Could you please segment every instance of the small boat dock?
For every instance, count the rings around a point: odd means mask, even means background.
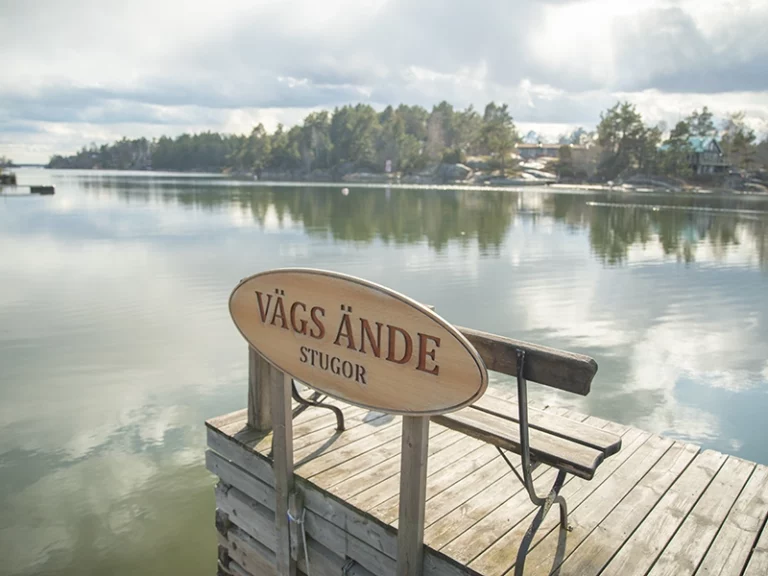
[[[16,173],[0,173],[0,196],[29,196],[30,194],[39,195],[51,195],[55,194],[55,187],[51,185],[18,185],[17,180]]]
[[[535,537],[525,564],[525,575],[657,575],[710,574],[756,576],[768,575],[768,467],[555,406],[531,407],[607,430],[622,436],[622,450],[603,464],[590,482],[571,476],[560,492],[567,500],[572,531],[559,530],[557,514],[548,515]],[[400,418],[330,400],[343,411],[348,430],[338,433],[334,414],[310,407],[293,420],[295,480],[305,493],[307,543],[312,574],[353,574],[395,574],[401,439]],[[493,576],[513,573],[517,550],[536,510],[524,489],[499,454],[489,445],[433,423],[430,428],[425,527],[425,574],[479,574]],[[246,409],[209,420],[207,466],[220,480],[216,490],[221,565],[225,573],[254,576],[275,573],[274,475],[271,454],[272,435],[248,427]],[[502,402],[514,402],[514,389],[489,388],[485,394]],[[536,483],[546,487],[553,481],[556,470],[543,466],[536,470]]]
[[[207,468],[220,479],[215,490],[221,576],[297,575],[414,576],[680,575],[765,576],[768,572],[768,467],[558,406],[537,406],[528,401],[528,381],[586,397],[599,365],[590,357],[450,324],[430,308],[380,285],[334,272],[298,268],[264,271],[241,281],[230,296],[230,314],[249,345],[248,408],[207,421]],[[516,386],[490,385],[488,371],[515,377]],[[298,382],[311,383],[315,393],[307,399],[298,388]]]

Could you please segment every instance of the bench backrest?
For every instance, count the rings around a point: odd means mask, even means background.
[[[525,350],[524,376],[528,380],[562,390],[586,396],[590,391],[591,382],[598,369],[596,361],[586,355],[571,353],[471,329],[456,326],[458,330],[465,336],[478,352],[489,370],[513,376],[517,376],[517,350]]]

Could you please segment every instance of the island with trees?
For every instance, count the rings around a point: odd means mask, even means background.
[[[671,188],[703,185],[767,191],[768,139],[759,140],[740,111],[718,122],[707,108],[696,110],[672,127],[646,124],[634,105],[622,101],[602,113],[596,129],[589,131],[581,127],[547,145],[533,132],[521,138],[506,104],[489,103],[481,113],[471,106],[458,110],[444,100],[429,111],[421,106],[401,105],[378,111],[368,104],[347,105],[330,111],[311,112],[301,124],[289,128],[280,125],[270,134],[261,123],[244,135],[205,132],[153,139],[123,139],[111,144],[89,146],[70,156],[53,155],[49,168],[187,171],[223,173],[262,180],[439,183],[502,185],[527,183],[616,184]]]

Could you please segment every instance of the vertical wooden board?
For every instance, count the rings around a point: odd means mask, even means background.
[[[576,518],[577,526],[572,534],[568,534],[568,541],[564,551],[565,561],[558,567],[558,573],[562,576],[570,575],[581,576],[597,575],[622,546],[626,537],[633,533],[651,511],[677,482],[686,481],[681,477],[699,452],[699,448],[690,444],[676,443],[662,458],[629,492],[607,515],[600,519],[599,507],[592,508],[597,512],[589,523]],[[533,567],[532,574],[542,574],[550,568]],[[585,501],[578,511],[589,505],[589,501]]]
[[[768,515],[768,467],[758,465],[730,511],[696,573],[706,575],[715,574],[739,574],[746,565],[753,547]]]
[[[743,576],[765,576],[768,572],[768,522],[763,527],[761,534],[756,544],[746,569]]]
[[[612,559],[601,573],[602,576],[639,576],[648,572],[662,551],[722,466],[726,459],[726,455],[710,450],[706,450],[697,456],[695,460],[668,491]],[[609,540],[614,536],[609,533],[604,533]],[[581,546],[574,555],[582,554]]]
[[[648,574],[654,576],[673,576],[694,574],[703,557],[741,490],[754,469],[754,464],[733,457],[729,457],[666,547]]]
[[[375,486],[381,482],[399,474],[400,466],[400,459],[399,454],[359,473],[350,476],[332,487],[332,493],[338,497],[346,500],[369,488]],[[433,456],[456,442],[462,436],[457,432],[445,429],[433,424],[430,428],[429,454],[430,458],[430,474],[432,470]]]
[[[349,504],[359,509],[373,513],[373,509],[394,497],[398,494],[400,478],[399,469],[399,458],[398,460],[398,470],[396,474],[371,486],[348,499]],[[478,450],[485,445],[479,441],[462,435],[454,444],[439,452],[434,457],[430,458],[428,474],[432,476],[452,465],[457,461]]]
[[[425,499],[428,457],[429,427],[430,421],[428,416],[402,416],[401,472],[399,515],[397,570],[398,576],[421,576],[423,569],[423,557],[424,549],[423,542],[425,515]]]
[[[271,366],[263,359],[259,353],[249,346],[248,348],[249,368],[248,409],[248,425],[258,430],[268,430],[272,428],[271,413],[271,390],[269,372]]]
[[[573,528],[571,532],[565,533],[561,530],[553,529],[548,532],[540,529],[535,536],[525,564],[527,574],[540,576],[547,575],[567,557],[631,491],[636,485],[644,480],[652,469],[658,466],[662,477],[671,483],[695,456],[695,452],[687,452],[684,445],[659,436],[652,436],[646,444],[648,450],[644,452],[642,448],[636,453],[634,461],[628,461],[620,467],[587,498],[569,512],[569,523]],[[662,495],[650,493],[655,502]],[[664,472],[671,471],[668,476],[664,476]],[[657,475],[652,475],[651,484]]]
[[[427,500],[441,492],[499,456],[494,447],[486,444],[470,454],[462,460],[451,465],[437,473],[428,477],[426,492]],[[389,524],[395,521],[398,516],[398,497],[393,497],[373,509],[371,513],[382,521]]]
[[[440,550],[462,562],[469,564],[476,560],[480,565],[513,562],[521,538],[531,521],[535,510],[526,492],[522,492],[488,515],[465,533],[460,535]],[[581,501],[639,448],[646,442],[650,434],[632,430],[623,437],[624,447],[619,453],[605,461],[597,471],[593,480],[588,482],[579,478],[569,477],[561,492],[571,507]],[[537,486],[538,492],[543,492],[551,486],[555,479],[556,471],[552,470],[544,475]],[[557,524],[557,515],[545,519],[543,526]]]
[[[296,562],[291,558],[290,547],[290,529],[288,516],[290,495],[294,488],[293,455],[291,401],[291,377],[276,370],[272,370],[272,420],[274,440],[274,458],[275,490],[276,561],[277,573],[281,576],[296,576]]]
[[[631,444],[615,456],[605,462],[598,470],[593,480],[587,481],[580,478],[572,478],[560,492],[569,504],[569,514],[582,502],[609,480],[621,467],[628,466],[634,467],[636,462],[643,462],[651,458],[658,459],[660,448],[667,448],[671,441],[661,447],[655,436],[648,434],[640,436]],[[527,516],[495,542],[469,565],[480,572],[488,574],[503,574],[514,564],[519,545],[533,518],[536,510],[533,506],[526,510]],[[559,514],[550,514],[544,519],[531,548],[549,532],[559,526]]]

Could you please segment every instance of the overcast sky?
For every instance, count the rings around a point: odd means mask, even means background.
[[[128,0],[0,0],[0,153],[21,162],[47,161],[52,153],[68,153],[90,142],[103,143],[122,137],[155,136],[208,129],[247,133],[259,121],[272,130],[277,123],[294,124],[311,110],[362,101],[378,107],[402,102],[430,106],[444,99],[461,108],[471,103],[480,108],[490,100],[507,102],[521,131],[534,129],[553,137],[577,125],[594,126],[601,110],[624,98],[636,103],[648,122],[673,122],[705,103],[719,115],[743,109],[759,134],[768,131],[768,0],[478,0],[459,2],[452,0]]]

